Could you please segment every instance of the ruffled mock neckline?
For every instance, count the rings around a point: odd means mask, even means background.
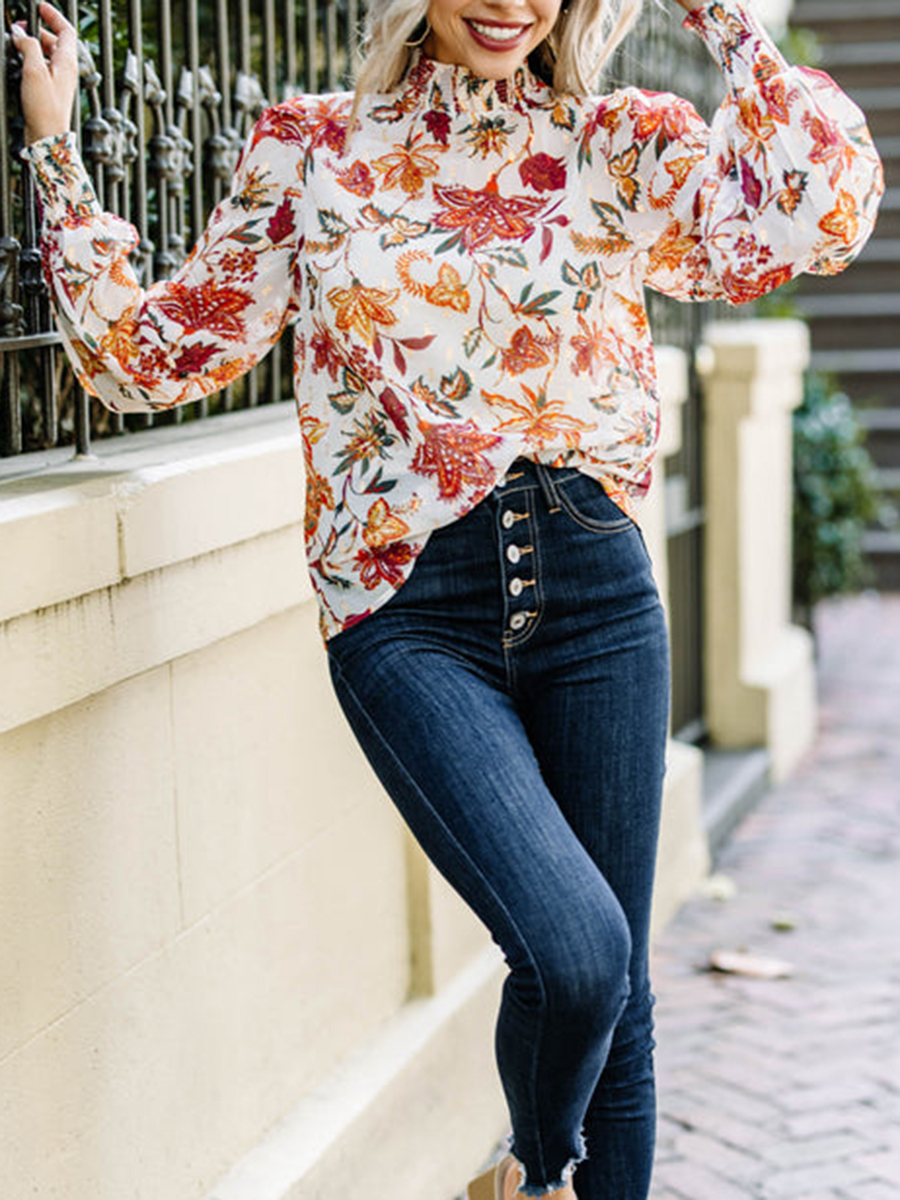
[[[414,100],[433,108],[438,97],[448,109],[456,113],[465,112],[487,113],[512,109],[521,110],[544,106],[555,101],[552,90],[536,76],[526,62],[519,66],[511,76],[497,80],[477,76],[466,65],[437,61],[418,47],[413,50],[407,72],[399,86],[407,101]]]

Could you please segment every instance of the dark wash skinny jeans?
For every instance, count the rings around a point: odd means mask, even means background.
[[[647,963],[649,918],[667,729],[668,647],[664,619],[641,534],[596,482],[573,469],[545,467],[519,459],[491,495],[463,518],[432,535],[408,580],[384,607],[329,641],[330,666],[339,701],[367,757],[428,856],[487,925],[509,964],[496,1031],[496,1055],[514,1130],[510,1148],[526,1171],[525,1194],[538,1196],[560,1186],[577,1161],[574,1183],[579,1200],[645,1200],[649,1189],[655,1130],[652,1005]]]

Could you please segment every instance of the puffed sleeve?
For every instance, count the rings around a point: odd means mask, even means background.
[[[301,274],[297,264],[302,243],[303,148],[309,122],[300,100],[273,107],[262,114],[243,147],[230,195],[216,207],[197,246],[172,278],[141,289],[130,259],[140,235],[126,220],[102,211],[71,134],[36,141],[23,153],[30,161],[41,204],[43,265],[63,343],[85,389],[116,411],[156,410],[191,401],[220,389],[253,366],[276,341],[297,308]]]
[[[861,111],[823,71],[788,66],[761,23],[742,5],[726,0],[692,12],[684,23],[701,35],[718,61],[729,89],[709,128],[689,103],[676,97],[631,91],[621,131],[631,146],[619,148],[616,162],[630,150],[635,164],[634,185],[642,193],[637,215],[645,237],[645,284],[681,300],[723,299],[735,304],[755,299],[801,273],[834,274],[848,265],[870,237],[884,184],[881,163]]]

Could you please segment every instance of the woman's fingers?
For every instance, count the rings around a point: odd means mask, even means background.
[[[41,3],[38,10],[41,18],[52,33],[62,38],[70,37],[74,40],[76,36],[74,27],[61,12],[48,3]]]
[[[13,35],[16,48],[22,56],[22,102],[26,125],[26,136],[29,141],[62,133],[68,129],[77,82],[77,36],[74,29],[62,14],[51,5],[44,3],[39,6],[40,17],[48,26],[41,29],[38,37],[30,37],[21,25],[13,26]]]

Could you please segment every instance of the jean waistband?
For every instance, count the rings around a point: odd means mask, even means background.
[[[552,512],[559,508],[559,504],[555,489],[556,484],[579,474],[579,470],[574,467],[558,467],[539,463],[527,458],[519,457],[513,461],[495,487],[494,492],[498,497],[507,496],[518,491],[539,490],[544,494],[548,507]]]

